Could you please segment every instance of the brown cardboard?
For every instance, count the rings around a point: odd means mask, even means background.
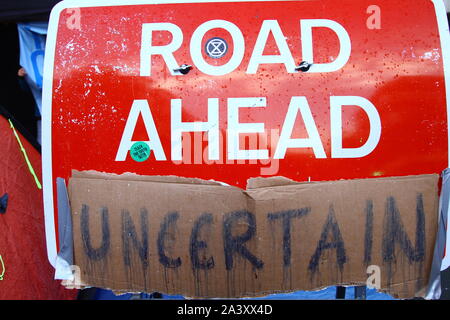
[[[318,289],[332,285],[365,285],[368,278],[367,267],[373,265],[379,266],[381,274],[381,290],[401,298],[423,295],[428,281],[437,226],[438,200],[437,175],[431,175],[322,182],[298,183],[285,178],[251,179],[246,191],[214,182],[175,177],[141,177],[134,175],[119,176],[93,172],[73,174],[69,184],[70,199],[72,208],[75,264],[80,267],[82,284],[126,292],[148,292],[157,291],[169,294],[180,294],[191,297],[230,297],[259,296],[271,293]]]

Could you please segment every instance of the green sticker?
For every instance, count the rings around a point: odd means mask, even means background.
[[[138,162],[142,162],[148,159],[150,155],[150,148],[147,143],[141,141],[139,142],[134,143],[130,149],[130,154],[133,160],[137,161]]]

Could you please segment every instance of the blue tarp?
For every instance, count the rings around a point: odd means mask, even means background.
[[[281,294],[273,294],[265,297],[257,298],[255,299],[267,299],[290,300],[331,300],[335,299],[336,293],[336,287],[329,287],[319,291],[299,291],[291,293]],[[131,294],[127,294],[116,296],[112,291],[101,289],[97,289],[94,299],[99,300],[127,300],[135,298],[137,297]],[[387,294],[377,292],[376,289],[367,289],[366,296],[366,300],[394,300],[394,298]],[[354,288],[350,287],[346,290],[345,299],[354,299]],[[162,299],[184,299],[184,296],[174,296],[162,294]],[[143,299],[147,299],[151,296],[147,294],[142,294],[138,298]]]
[[[18,26],[20,50],[20,64],[26,71],[25,79],[31,90],[35,100],[39,114],[41,114],[42,96],[43,67],[46,37],[48,25],[48,22],[33,22],[29,23],[19,23]]]

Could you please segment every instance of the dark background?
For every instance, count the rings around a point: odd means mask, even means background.
[[[48,21],[51,9],[61,0],[0,0],[0,34],[2,45],[0,52],[0,113],[6,117],[12,119],[15,126],[40,152],[40,146],[36,139],[37,135],[37,130],[36,121],[40,118],[36,110],[36,106],[31,91],[23,78],[18,77],[17,73],[20,67],[19,60],[19,41],[17,27],[17,22],[44,21]]]

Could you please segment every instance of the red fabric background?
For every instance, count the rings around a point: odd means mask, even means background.
[[[0,214],[0,254],[3,259],[6,271],[3,279],[0,283],[0,299],[75,299],[77,290],[68,290],[61,286],[60,281],[54,280],[54,269],[50,264],[47,257],[44,224],[44,216],[42,194],[42,190],[38,189],[33,177],[28,169],[26,162],[7,119],[0,116],[0,197],[7,193],[9,194],[8,206],[5,214]],[[41,182],[41,156],[31,144],[22,136],[18,133],[22,143],[27,152],[30,161]],[[2,270],[0,264],[0,275]]]

